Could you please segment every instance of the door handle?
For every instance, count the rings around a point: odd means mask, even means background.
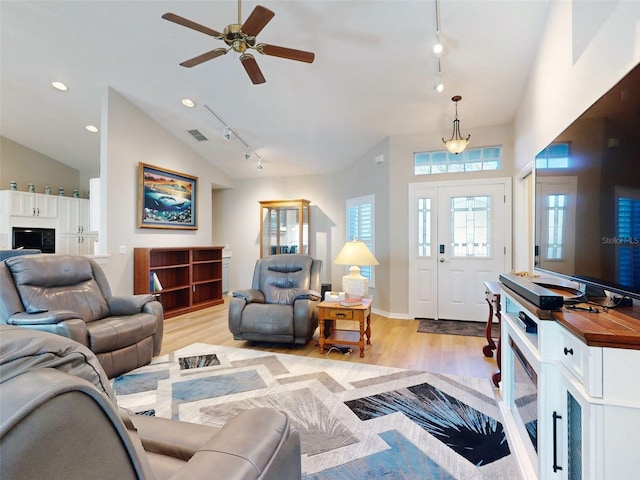
[[[441,258],[439,259],[440,263],[444,263],[445,261],[445,259],[443,258]]]
[[[557,421],[563,418],[554,411],[552,416],[553,422],[553,472],[556,473],[560,470],[562,470],[562,467],[558,465],[558,432]]]

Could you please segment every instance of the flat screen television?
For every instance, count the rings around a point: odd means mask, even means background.
[[[589,291],[595,296],[604,296],[607,292],[614,297],[640,299],[640,63],[580,116],[535,158],[535,267],[541,274],[550,273],[555,278],[567,279],[577,282],[578,290]]]

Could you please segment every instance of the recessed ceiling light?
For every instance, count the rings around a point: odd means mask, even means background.
[[[89,132],[96,133],[100,130],[95,126],[93,125],[88,125],[85,127]]]
[[[68,88],[64,83],[56,81],[55,81],[51,83],[52,86],[58,90],[63,91],[67,91],[68,89]]]
[[[186,98],[185,98],[181,100],[181,102],[185,107],[192,108],[196,106],[195,102],[190,99]]]

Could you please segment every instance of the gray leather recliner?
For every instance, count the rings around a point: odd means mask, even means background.
[[[279,254],[260,259],[256,262],[251,289],[234,291],[230,301],[228,314],[229,328],[236,340],[300,344],[304,345],[311,340],[318,326],[318,316],[317,305],[320,301],[320,273],[323,262],[306,255],[288,254]]]
[[[112,296],[107,279],[99,265],[87,257],[55,254],[37,254],[11,257],[0,263],[0,323],[14,325],[54,333],[68,337],[88,347],[95,353],[108,376],[112,378],[149,363],[153,357],[160,353],[163,335],[163,306],[150,295]]]
[[[0,478],[10,480],[46,479],[50,480],[155,479],[187,480],[206,479],[235,480],[295,480],[301,478],[300,438],[297,430],[291,428],[286,414],[270,408],[257,408],[241,412],[220,428],[134,414],[117,406],[109,380],[93,353],[82,345],[62,336],[6,325],[0,325],[0,463]]]

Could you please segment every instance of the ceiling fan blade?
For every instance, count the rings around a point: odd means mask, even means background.
[[[161,17],[164,19],[172,22],[200,32],[215,37],[220,37],[222,34],[212,29],[172,13],[166,13]]]
[[[223,48],[218,48],[200,55],[193,58],[180,63],[181,66],[189,68],[200,64],[217,57],[223,55],[227,53],[227,49]]]
[[[266,82],[266,81],[254,57],[250,54],[245,53],[239,58],[242,63],[253,84],[261,84]]]
[[[265,44],[260,44],[255,47],[259,52],[268,55],[288,59],[309,63],[313,62],[315,57],[314,53],[283,47]]]
[[[254,9],[241,28],[242,32],[248,36],[253,37],[257,36],[258,34],[274,16],[274,12],[262,6],[258,5]]]

